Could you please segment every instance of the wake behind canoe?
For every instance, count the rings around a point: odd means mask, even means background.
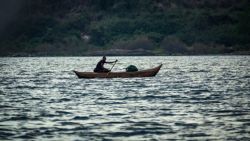
[[[84,72],[74,71],[74,72],[78,77],[79,78],[88,78],[86,79],[93,78],[124,78],[141,77],[152,77],[156,75],[159,71],[162,66],[162,64],[154,68],[144,70],[133,72],[114,72],[104,73],[88,72]]]

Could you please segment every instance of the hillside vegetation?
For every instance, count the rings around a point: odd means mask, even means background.
[[[22,56],[31,55],[38,56],[71,55],[157,55],[216,54],[249,54],[250,36],[250,2],[247,0],[150,0],[51,0],[22,0],[17,3],[7,3],[6,5],[12,7],[14,12],[11,14],[5,24],[0,24],[1,28],[0,51],[0,56]]]

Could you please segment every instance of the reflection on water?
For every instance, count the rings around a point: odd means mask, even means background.
[[[0,58],[0,140],[13,139],[25,139],[75,140],[98,140],[102,139],[121,140],[162,140],[166,139],[193,140],[250,140],[250,89],[249,85],[250,81],[250,56],[197,56],[195,57],[107,57],[108,60],[118,59],[119,60],[113,70],[120,71],[131,64],[136,65],[140,69],[144,69],[154,67],[163,62],[163,66],[156,77],[148,78],[134,78],[126,79],[122,78],[110,79],[78,79],[71,70],[75,69],[81,71],[92,71],[96,63],[102,57],[62,57],[40,58]]]

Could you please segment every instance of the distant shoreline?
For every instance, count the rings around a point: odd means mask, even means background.
[[[250,52],[246,52],[248,53],[233,53],[217,54],[159,54],[149,55],[145,54],[135,55],[137,54],[133,55],[124,54],[120,55],[116,55],[112,54],[113,55],[106,54],[102,54],[104,55],[98,54],[99,55],[95,54],[81,55],[39,55],[29,54],[23,55],[17,54],[2,56],[0,56],[1,58],[10,57],[96,57],[105,55],[108,56],[113,57],[117,56],[117,57],[121,56],[122,58],[122,56],[126,57],[141,56],[141,57],[146,56],[144,57],[151,56],[157,56],[155,57],[160,56],[249,56],[250,54]]]

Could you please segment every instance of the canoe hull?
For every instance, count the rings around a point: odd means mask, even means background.
[[[157,67],[151,69],[143,70],[135,72],[115,72],[103,73],[87,72],[82,72],[74,71],[75,73],[78,77],[79,78],[88,78],[86,79],[95,78],[124,78],[141,77],[152,77],[156,75],[159,71],[162,65],[162,64]]]

